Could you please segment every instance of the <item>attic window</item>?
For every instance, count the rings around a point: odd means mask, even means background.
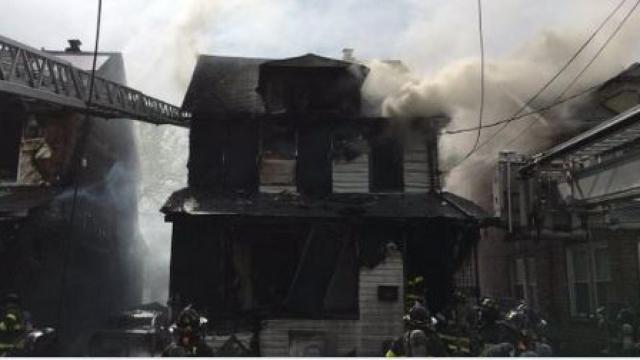
[[[0,136],[0,183],[14,183],[17,181],[20,147],[22,132],[21,120],[14,114],[11,107],[3,107],[4,104],[0,104]]]
[[[640,104],[640,95],[638,92],[630,90],[624,90],[609,98],[605,102],[605,106],[609,109],[617,113],[621,113],[639,104]]]
[[[295,133],[292,127],[270,123],[263,126],[261,140],[260,169],[260,192],[277,192],[286,191],[295,192],[296,188],[295,176],[297,155]]]

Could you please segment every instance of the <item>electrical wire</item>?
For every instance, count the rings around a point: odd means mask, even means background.
[[[575,84],[580,78],[597,59],[603,51],[619,32],[624,25],[640,4],[640,0],[638,0],[617,26],[604,43],[600,47],[596,53],[591,59],[573,79],[569,83],[564,89],[552,102],[555,102],[562,98]],[[539,122],[532,122],[515,136],[513,139],[508,142],[505,146],[509,146],[510,145],[518,140],[534,126]]]
[[[63,322],[64,304],[64,300],[66,293],[68,265],[69,261],[70,243],[72,241],[74,233],[74,224],[77,205],[79,186],[79,174],[83,160],[85,147],[90,127],[90,115],[86,112],[84,121],[82,125],[78,147],[73,164],[75,168],[72,173],[73,177],[74,187],[70,213],[69,218],[69,234],[64,243],[62,278],[60,292],[61,292],[58,311],[58,326],[61,326]],[[95,41],[93,53],[92,70],[90,75],[88,99],[86,101],[87,110],[89,110],[93,100],[95,77],[99,44],[102,13],[102,0],[98,0],[97,18],[96,25]]]
[[[555,101],[531,111],[514,116],[510,117],[487,124],[482,127],[484,129],[495,127],[502,124],[513,121],[525,119],[529,116],[543,112],[567,102],[576,98],[584,95],[597,89],[601,85],[599,84],[590,87],[577,93],[565,98]],[[478,129],[477,125],[476,127],[465,128],[454,130],[445,130],[441,132],[441,135],[454,135],[474,131]]]
[[[603,51],[616,36],[627,21],[635,11],[640,4],[640,0],[637,0],[635,4],[625,16],[612,33],[603,44],[592,58],[574,78],[558,97],[564,96],[575,84],[579,79],[589,68],[597,59]]]
[[[477,0],[478,18],[479,47],[480,49],[480,104],[479,115],[476,139],[472,148],[466,156],[469,156],[477,149],[481,135],[483,124],[482,125],[485,101],[485,67],[484,44],[483,28],[482,15],[482,0]]]
[[[610,14],[591,35],[578,49],[556,73],[556,74],[547,81],[533,96],[528,99],[522,107],[509,118],[499,123],[504,124],[487,139],[474,150],[453,166],[456,167],[469,158],[479,150],[485,146],[490,142],[501,132],[516,118],[536,100],[554,81],[560,77],[564,72],[577,58],[587,46],[592,41],[605,25],[622,6],[627,0],[622,0],[613,10]],[[497,122],[491,125],[496,126]]]

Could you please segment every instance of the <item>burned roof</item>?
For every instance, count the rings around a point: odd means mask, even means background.
[[[451,193],[386,193],[368,194],[364,193],[332,194],[323,199],[306,199],[297,194],[289,193],[272,194],[262,193],[249,197],[236,197],[208,192],[204,189],[186,188],[173,193],[161,210],[169,218],[174,215],[240,215],[262,217],[333,218],[353,217],[376,218],[448,218],[462,220],[485,220],[490,216],[476,205]]]
[[[198,59],[182,105],[185,110],[192,111],[204,105],[211,112],[218,114],[238,113],[261,114],[265,112],[262,102],[256,90],[259,76],[259,65],[271,59],[200,55]]]
[[[365,66],[351,62],[324,57],[310,53],[309,53],[301,56],[265,62],[263,66],[278,67],[303,67],[326,68],[344,68],[342,69],[357,67],[365,71],[367,71]]]
[[[271,69],[284,68],[331,68],[351,71],[361,76],[366,76],[368,68],[362,65],[345,61],[333,59],[312,54],[307,54],[302,56],[282,59],[251,58],[201,55],[199,57],[183,102],[183,109],[192,112],[203,111],[211,115],[221,115],[239,114],[260,115],[265,114],[265,109],[262,99],[257,91],[260,79],[260,69],[264,66]]]

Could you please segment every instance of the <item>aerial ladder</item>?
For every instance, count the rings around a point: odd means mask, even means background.
[[[92,72],[82,70],[62,59],[0,35],[0,93],[29,98],[53,104],[76,111],[103,118],[123,118],[137,120],[155,124],[168,124],[189,127],[191,115],[180,108],[146,95],[139,91],[98,76],[94,76],[94,87],[91,101],[89,101],[89,90]]]

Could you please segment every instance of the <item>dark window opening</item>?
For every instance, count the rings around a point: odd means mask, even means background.
[[[0,182],[17,182],[20,147],[22,132],[22,114],[17,111],[16,106],[2,102],[0,105]]]
[[[295,175],[297,154],[295,130],[292,126],[269,123],[263,125],[261,134],[260,171],[260,192],[279,192],[283,190],[295,191]]]
[[[370,163],[369,161],[370,171],[370,192],[402,192],[404,188],[403,165],[403,150],[402,145],[397,140],[390,138],[377,140],[373,142],[371,148]]]
[[[348,229],[331,225],[291,226],[280,224],[274,229],[261,228],[257,231],[243,231],[241,236],[235,237],[233,244],[233,261],[234,265],[226,275],[227,282],[232,285],[227,291],[226,298],[236,299],[228,310],[232,313],[250,313],[265,318],[299,317],[310,318],[356,318],[358,313],[358,270],[356,244]]]
[[[252,253],[252,281],[254,296],[254,305],[257,309],[264,308],[268,308],[278,304],[282,304],[287,295],[297,264],[295,260],[299,258],[300,251],[298,242],[293,234],[279,233],[273,234],[260,235],[256,234],[257,238],[253,240]]]

